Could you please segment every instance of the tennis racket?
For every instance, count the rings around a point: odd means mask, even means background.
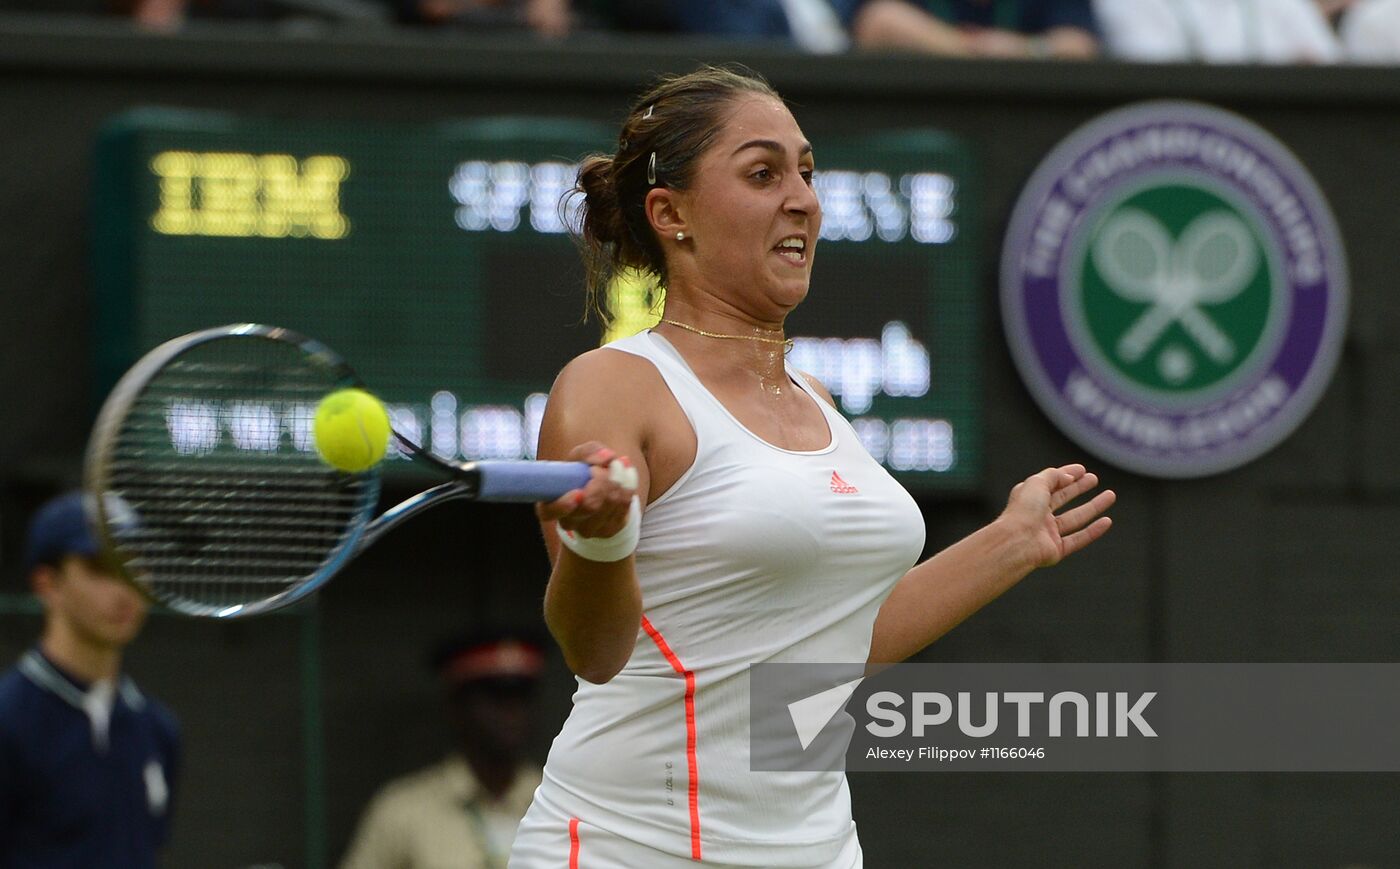
[[[381,491],[378,467],[359,473],[340,472],[319,460],[311,433],[316,406],[327,393],[362,383],[348,364],[325,345],[284,328],[239,323],[173,338],[148,353],[122,377],[101,408],[88,445],[84,471],[91,520],[114,567],[149,598],[183,614],[221,618],[252,616],[290,605],[321,587],[355,556],[412,515],[454,498],[506,502],[549,501],[588,483],[592,469],[585,463],[512,461],[448,462],[427,452],[395,431],[392,436],[404,453],[448,479],[374,517]]]

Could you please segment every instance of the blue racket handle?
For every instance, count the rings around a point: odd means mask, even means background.
[[[591,466],[580,462],[538,461],[479,461],[472,464],[480,475],[477,493],[478,500],[498,502],[522,502],[551,501],[574,489],[585,487],[591,478]]]

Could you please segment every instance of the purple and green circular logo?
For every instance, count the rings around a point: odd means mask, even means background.
[[[1002,260],[1002,305],[1005,328],[1016,364],[1039,404],[1065,433],[1097,456],[1145,475],[1177,478],[1203,476],[1240,466],[1279,444],[1304,419],[1329,383],[1343,341],[1348,295],[1344,253],[1332,212],[1308,172],[1284,145],[1256,125],[1223,110],[1195,103],[1153,102],[1123,108],[1095,119],[1062,142],[1037,169],[1013,211]]]

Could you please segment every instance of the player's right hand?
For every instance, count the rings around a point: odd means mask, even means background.
[[[572,490],[554,501],[536,503],[536,513],[541,521],[557,521],[560,527],[582,537],[597,538],[610,537],[620,532],[627,523],[631,501],[636,492],[636,473],[627,457],[618,455],[611,449],[595,440],[573,447],[566,458],[570,461],[582,461],[592,466],[592,477],[584,487]]]

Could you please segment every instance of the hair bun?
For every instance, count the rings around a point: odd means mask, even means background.
[[[665,189],[684,190],[691,185],[700,160],[721,127],[733,100],[748,93],[782,99],[762,77],[747,68],[706,66],[686,75],[667,75],[655,81],[633,105],[619,135],[617,152],[612,155],[595,154],[582,160],[574,195],[583,195],[581,224],[576,237],[585,263],[590,306],[607,322],[606,289],[617,271],[629,269],[652,273],[663,287],[668,279],[665,251],[646,213],[646,199],[657,183],[648,179],[649,170]],[[659,104],[664,111],[653,112]]]

